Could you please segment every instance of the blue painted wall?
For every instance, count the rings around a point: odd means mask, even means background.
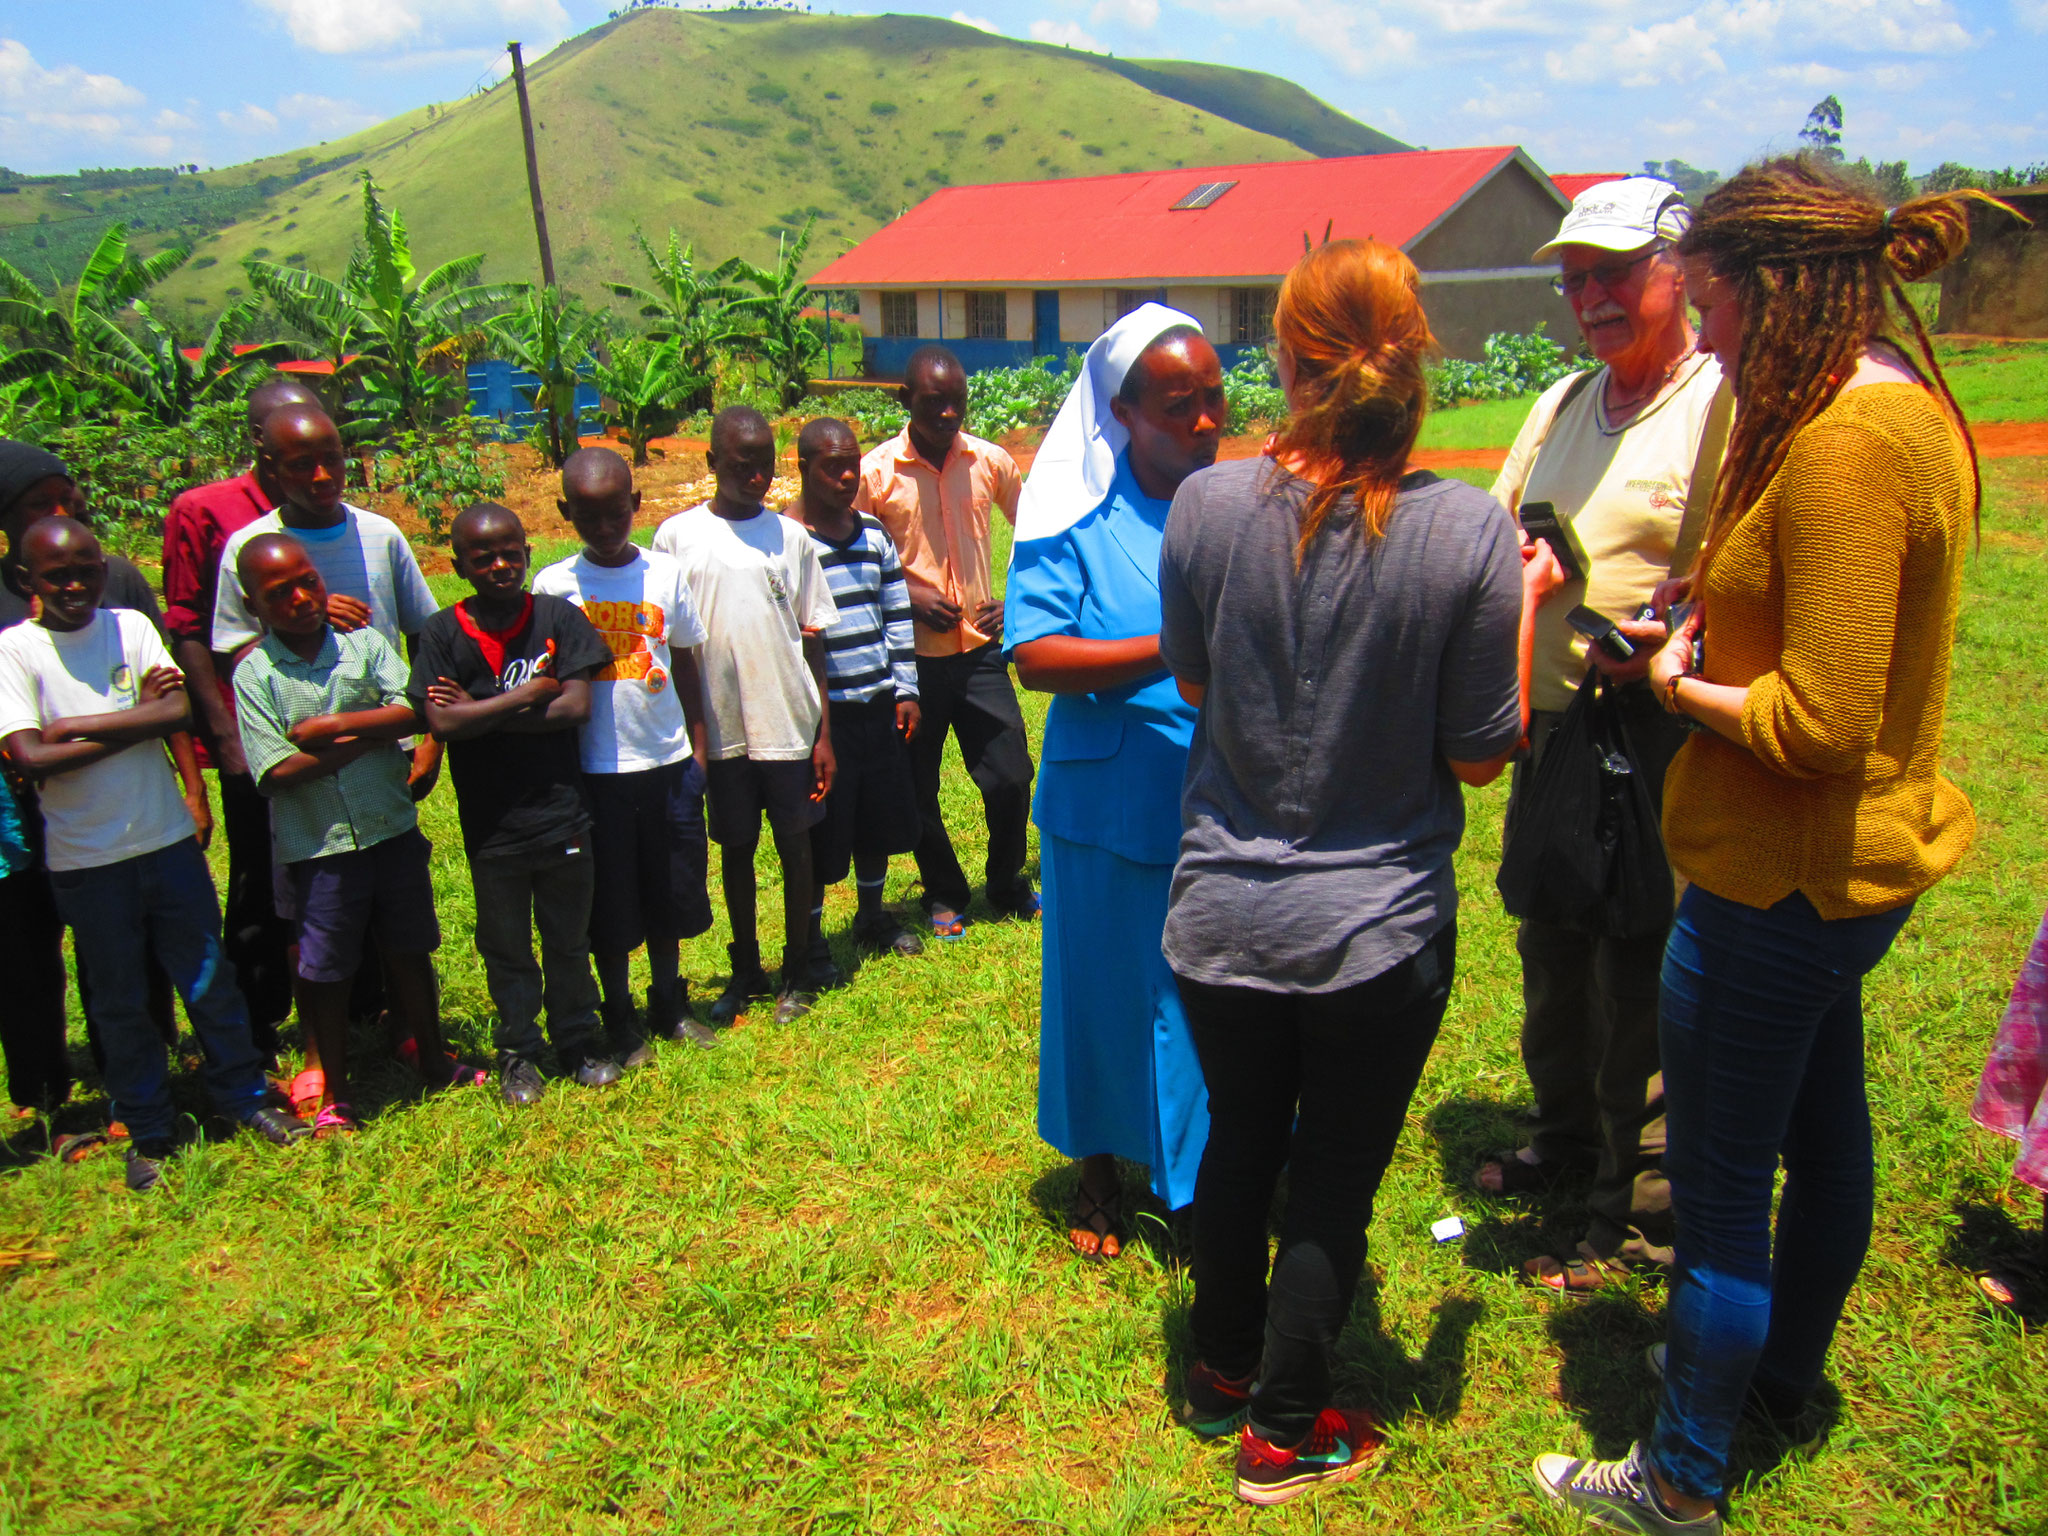
[[[536,415],[527,392],[538,385],[537,377],[503,360],[487,359],[471,363],[467,369],[468,413],[495,420],[504,429],[500,435],[510,440],[522,437],[532,427]],[[576,391],[576,403],[579,433],[590,436],[601,430],[599,389],[592,383],[581,383]]]
[[[949,340],[940,343],[956,354],[969,374],[988,368],[1020,368],[1033,360],[1034,355],[1046,355],[1027,341]],[[933,338],[889,337],[866,340],[862,372],[869,378],[900,379],[909,354]],[[1216,347],[1224,368],[1231,369],[1246,359],[1264,356],[1260,344],[1232,343]],[[1069,350],[1085,350],[1081,343],[1065,343],[1052,350],[1062,359]]]

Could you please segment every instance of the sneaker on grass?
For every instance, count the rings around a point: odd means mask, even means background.
[[[1235,1492],[1240,1499],[1259,1506],[1272,1506],[1292,1500],[1318,1485],[1349,1482],[1363,1473],[1384,1441],[1376,1420],[1365,1411],[1325,1408],[1304,1440],[1294,1447],[1280,1447],[1256,1434],[1248,1421],[1241,1430],[1237,1452]]]
[[[1643,1536],[1721,1536],[1722,1522],[1718,1512],[1688,1520],[1667,1509],[1655,1491],[1640,1441],[1622,1461],[1603,1461],[1573,1458],[1556,1452],[1536,1457],[1531,1473],[1540,1491],[1552,1500],[1578,1508],[1596,1527]]]
[[[545,1095],[544,1081],[536,1063],[527,1057],[508,1054],[501,1057],[499,1063],[501,1099],[508,1105],[521,1106],[535,1104]]]
[[[1183,1401],[1175,1416],[1182,1425],[1203,1438],[1216,1438],[1234,1433],[1245,1425],[1249,1417],[1250,1397],[1255,1377],[1250,1374],[1238,1379],[1224,1377],[1202,1361],[1197,1361],[1189,1368],[1185,1382]]]
[[[133,1140],[126,1152],[125,1183],[128,1190],[140,1193],[154,1190],[161,1182],[164,1164],[175,1150],[172,1141],[165,1138]]]

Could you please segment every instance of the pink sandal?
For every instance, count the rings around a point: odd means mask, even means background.
[[[307,1069],[299,1073],[291,1080],[288,1091],[292,1112],[302,1120],[307,1117],[309,1109],[316,1111],[326,1092],[326,1080],[322,1069]]]
[[[330,1101],[322,1104],[315,1119],[314,1133],[317,1138],[325,1139],[333,1136],[352,1135],[361,1129],[349,1105],[340,1101]]]

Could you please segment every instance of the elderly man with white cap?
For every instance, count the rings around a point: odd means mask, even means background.
[[[1641,680],[1665,628],[1641,613],[1660,583],[1691,568],[1733,408],[1717,361],[1696,352],[1679,265],[1670,249],[1691,221],[1682,193],[1663,180],[1639,175],[1598,184],[1578,195],[1554,239],[1533,254],[1560,263],[1555,288],[1569,303],[1597,367],[1562,380],[1536,401],[1491,491],[1511,510],[1549,502],[1584,568],[1537,611],[1529,758],[1517,766],[1508,814],[1510,838],[1531,769],[1592,665],[1620,685],[1614,695],[1654,798],[1661,803],[1663,774],[1682,737]],[[1572,1251],[1536,1257],[1523,1267],[1530,1280],[1561,1293],[1596,1289],[1636,1266],[1670,1264],[1670,1190],[1661,1170],[1665,1125],[1657,1040],[1659,979],[1666,930],[1620,939],[1529,915],[1519,929],[1526,1009],[1520,1045],[1536,1098],[1528,1144],[1483,1161],[1476,1182],[1485,1192],[1515,1196],[1542,1192],[1568,1172],[1591,1170],[1590,1229]],[[1611,619],[1637,647],[1636,660],[1621,664],[1571,629],[1565,615],[1581,604]]]
[[[1153,1190],[1173,1209],[1190,1204],[1209,1125],[1203,1076],[1161,940],[1181,832],[1180,793],[1196,716],[1165,669],[1160,653],[1159,554],[1167,514],[1180,483],[1215,460],[1227,413],[1219,358],[1191,316],[1146,303],[1098,338],[1035,459],[1020,501],[1003,628],[1019,681],[1051,694],[1033,813],[1040,837],[1043,934],[1039,1131],[1048,1142],[1081,1164],[1070,1240],[1087,1257],[1113,1257],[1119,1252],[1117,1155],[1149,1167]]]

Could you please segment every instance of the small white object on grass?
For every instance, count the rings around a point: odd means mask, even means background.
[[[1464,1235],[1465,1227],[1461,1217],[1452,1214],[1433,1223],[1430,1229],[1431,1234],[1438,1243],[1448,1242]]]

